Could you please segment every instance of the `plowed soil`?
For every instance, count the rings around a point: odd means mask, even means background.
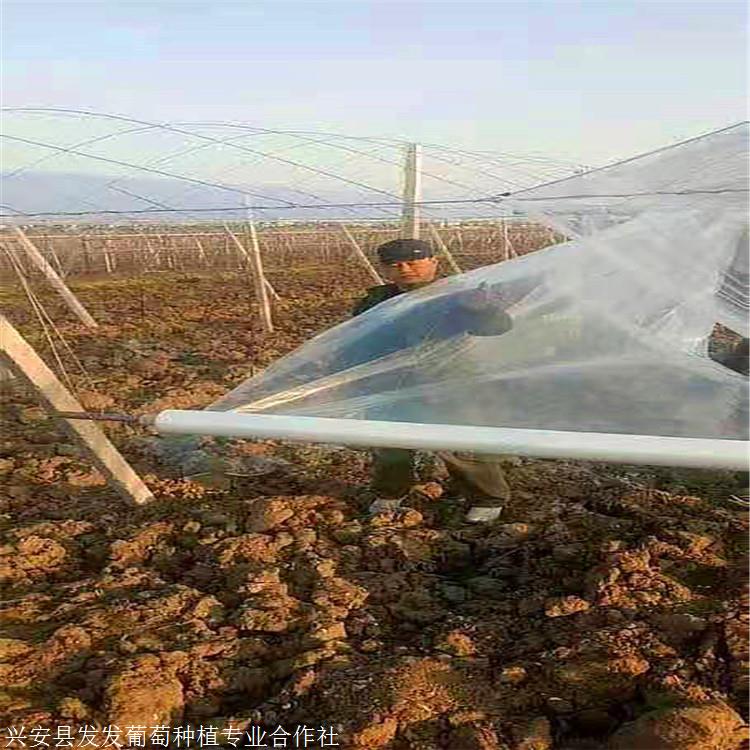
[[[207,444],[205,449],[245,467],[244,476],[183,478],[157,461],[145,434],[117,424],[106,431],[155,492],[154,503],[134,510],[117,497],[22,388],[6,385],[0,463],[3,479],[0,561],[5,601],[0,614],[0,724],[26,727],[67,725],[264,727],[333,726],[340,747],[438,750],[648,748],[733,750],[742,747],[748,690],[747,514],[728,499],[744,478],[728,473],[654,471],[579,463],[508,459],[513,499],[499,522],[481,527],[464,525],[462,504],[446,496],[440,467],[428,462],[404,509],[368,517],[368,453],[277,442]],[[155,276],[73,285],[101,326],[95,333],[82,329],[46,291],[41,297],[81,364],[57,346],[81,399],[89,409],[145,413],[168,407],[202,407],[247,376],[346,316],[349,304],[367,282],[355,272],[336,276],[319,271],[271,279],[284,299],[275,305],[276,333],[260,333],[250,282],[237,277]],[[8,290],[2,294],[7,314],[51,364],[54,360],[25,299]]]

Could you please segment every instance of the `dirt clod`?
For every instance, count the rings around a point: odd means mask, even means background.
[[[615,733],[609,745],[610,750],[632,750],[636,748],[647,748],[651,750],[737,750],[747,738],[747,729],[741,717],[726,704],[718,702],[700,705],[675,708],[646,714],[635,721],[625,725]]]
[[[590,605],[588,602],[576,596],[565,596],[567,597],[554,598],[548,599],[545,603],[545,614],[549,617],[556,617],[567,616],[579,612],[583,612],[589,609]]]
[[[107,716],[110,724],[122,727],[143,725],[150,726],[166,724],[174,727],[181,722],[184,703],[183,688],[170,664],[154,656],[143,656],[133,661],[121,672],[113,677],[106,690]]]
[[[476,653],[476,647],[469,636],[458,630],[450,632],[440,639],[436,645],[437,649],[446,653],[458,656],[470,656]]]
[[[255,532],[266,532],[282,524],[294,515],[294,509],[285,501],[263,498],[248,502],[247,515],[245,524],[248,531]]]
[[[546,717],[536,717],[530,721],[527,725],[516,734],[517,740],[516,750],[549,750],[552,746],[552,734],[550,722]]]

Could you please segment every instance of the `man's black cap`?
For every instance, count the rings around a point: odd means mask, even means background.
[[[377,253],[380,261],[387,264],[402,261],[416,260],[420,259],[433,257],[434,254],[431,245],[427,242],[415,239],[398,239],[381,244],[377,249]]]

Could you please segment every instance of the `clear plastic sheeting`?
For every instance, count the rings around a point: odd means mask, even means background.
[[[390,300],[322,334],[210,406],[211,410],[438,424],[747,440],[748,378],[708,358],[707,339],[718,321],[747,336],[747,164],[748,130],[745,124],[597,171],[527,191],[513,199],[513,206],[565,232],[570,241],[526,256],[447,279]]]
[[[746,338],[750,337],[750,310],[749,257],[750,237],[746,228],[729,265],[724,272],[721,278],[717,293],[718,301],[717,321],[736,332],[740,332]]]
[[[550,225],[571,238],[596,237],[600,231],[613,225],[642,217],[644,224],[641,231],[648,232],[647,222],[653,222],[653,232],[662,231],[660,216],[666,212],[681,215],[699,211],[719,212],[744,224],[745,230],[725,261],[716,257],[719,275],[717,321],[748,337],[748,239],[747,228],[748,206],[748,123],[742,123],[711,134],[623,161],[615,165],[569,179],[563,179],[518,193],[511,199],[515,209]]]

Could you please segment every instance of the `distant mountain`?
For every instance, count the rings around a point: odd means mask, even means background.
[[[383,219],[394,218],[400,214],[400,206],[372,207],[343,207],[338,204],[362,203],[367,204],[398,203],[399,187],[391,188],[392,197],[383,193],[341,185],[337,192],[327,188],[324,194],[318,189],[313,193],[294,190],[282,185],[226,186],[235,190],[174,179],[142,177],[116,177],[98,174],[29,171],[15,175],[11,172],[0,173],[2,188],[0,192],[3,218],[28,216],[28,223],[56,222],[111,222],[131,219],[147,222],[181,223],[187,221],[231,221],[245,218],[244,200],[254,207],[253,214],[257,220],[286,220]],[[436,218],[455,219],[478,216],[486,212],[483,206],[467,205],[430,206],[430,214]],[[313,206],[321,204],[337,204],[330,208],[283,208],[291,204]],[[55,216],[51,214],[78,214],[84,212],[81,216]]]
[[[355,192],[341,192],[319,197],[275,185],[264,185],[226,189],[180,180],[140,177],[114,177],[94,174],[29,171],[16,175],[2,172],[2,212],[5,216],[24,214],[94,212],[82,218],[91,221],[96,219],[113,220],[115,216],[106,212],[133,212],[133,217],[170,222],[192,219],[211,220],[245,218],[243,189],[247,194],[247,201],[253,206],[308,205],[322,203],[376,202],[388,198],[374,194],[364,196]],[[347,214],[341,209],[294,209],[261,211],[255,212],[258,218],[280,219],[331,218]],[[35,222],[56,217],[34,217]],[[185,211],[192,208],[199,209],[194,212]],[[224,209],[236,208],[237,212]]]

